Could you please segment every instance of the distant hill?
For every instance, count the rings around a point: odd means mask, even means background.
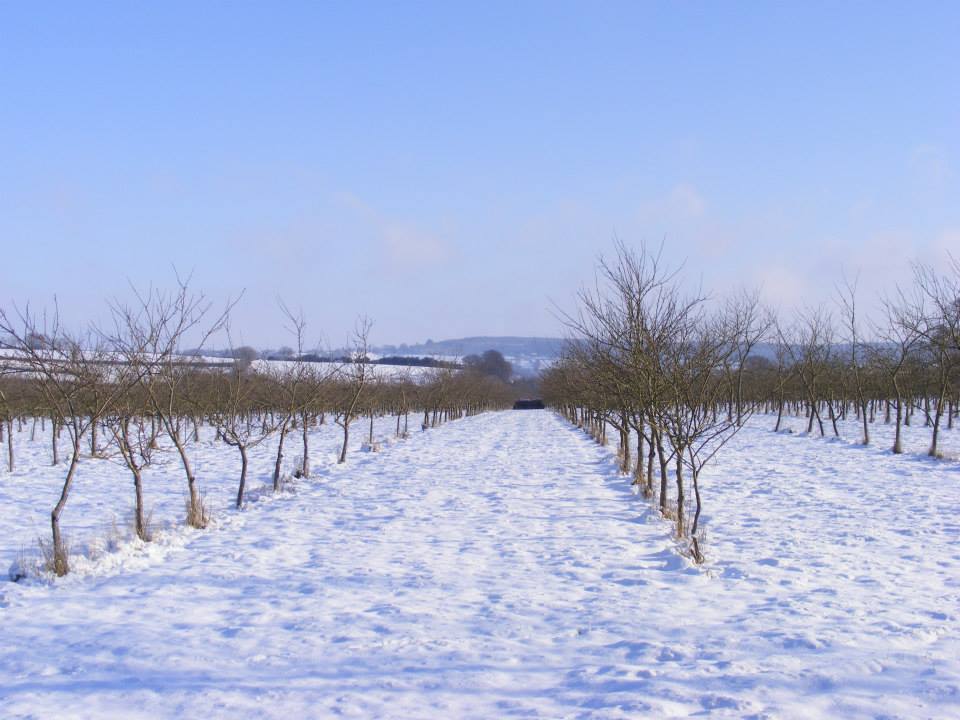
[[[423,343],[378,346],[372,349],[379,354],[386,355],[439,357],[446,359],[455,359],[470,355],[478,355],[488,350],[497,350],[509,361],[513,364],[515,373],[522,376],[533,375],[552,364],[558,358],[564,342],[562,338],[540,337],[495,336],[475,336],[437,341],[429,340]]]

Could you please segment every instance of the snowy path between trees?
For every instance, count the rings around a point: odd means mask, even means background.
[[[765,419],[750,422],[704,477],[709,562],[705,570],[693,568],[675,552],[668,528],[616,473],[610,451],[548,411],[489,413],[416,434],[378,454],[354,454],[345,467],[324,467],[316,480],[300,482],[293,493],[256,502],[205,532],[184,532],[182,543],[75,574],[54,584],[0,585],[0,704],[3,717],[167,717],[616,718],[699,717],[960,717],[960,474],[956,463],[890,455],[883,450],[770,432]]]

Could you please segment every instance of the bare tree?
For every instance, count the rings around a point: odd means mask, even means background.
[[[744,418],[743,383],[748,359],[759,343],[766,338],[773,326],[773,315],[761,302],[759,289],[751,290],[742,289],[728,299],[724,309],[725,325],[729,329],[731,346],[730,358],[734,364],[732,388],[735,399],[731,402],[728,411],[728,418],[732,419],[734,404],[737,424],[742,426]],[[729,367],[729,360],[725,365]]]
[[[143,469],[151,462],[156,446],[156,429],[148,427],[144,419],[145,405],[144,398],[139,398],[130,391],[118,399],[112,412],[105,419],[105,423],[112,434],[116,445],[126,466],[131,473],[134,484],[135,501],[134,510],[134,526],[137,537],[145,543],[152,539],[147,520],[143,492]]]
[[[902,430],[904,419],[904,400],[903,375],[922,338],[921,330],[922,316],[920,309],[923,305],[922,300],[914,295],[910,295],[898,288],[895,298],[884,297],[885,323],[877,327],[875,332],[881,342],[874,350],[873,358],[889,382],[895,404],[896,416],[895,437],[892,450],[897,455],[903,453]]]
[[[788,333],[778,321],[774,326],[776,369],[775,394],[776,398],[777,416],[774,432],[779,432],[781,428],[786,401],[786,389],[794,375],[794,366],[791,362],[792,350],[790,346],[790,341],[787,337]]]
[[[278,412],[277,430],[279,437],[273,477],[273,487],[276,492],[280,488],[283,454],[286,437],[291,425],[298,415],[302,416],[303,447],[300,474],[305,477],[309,475],[309,404],[316,396],[316,389],[319,385],[317,374],[312,366],[304,361],[304,347],[306,324],[302,311],[294,312],[279,300],[280,309],[286,321],[285,329],[295,338],[296,349],[291,349],[289,356],[279,367],[268,372],[281,400]]]
[[[793,336],[784,343],[790,354],[796,371],[796,376],[800,381],[806,397],[808,416],[807,434],[811,433],[816,419],[821,438],[825,435],[823,420],[820,411],[824,378],[829,368],[833,351],[833,321],[828,311],[822,307],[805,309],[797,312]],[[833,405],[830,401],[829,410],[835,434],[839,434],[836,425]]]
[[[199,352],[213,336],[224,328],[235,301],[228,301],[223,311],[211,316],[212,305],[202,293],[193,293],[189,287],[189,279],[183,280],[177,276],[177,291],[170,294],[151,289],[144,294],[132,288],[136,301],[131,307],[115,301],[111,304],[114,324],[112,343],[122,354],[127,364],[141,368],[138,375],[153,412],[177,450],[186,476],[188,492],[186,519],[189,525],[199,528],[205,527],[208,520],[186,446],[185,423],[185,401],[190,383],[197,370],[197,365],[182,355],[182,344],[188,335],[196,333],[195,352]]]
[[[940,274],[930,266],[914,265],[915,283],[928,308],[920,314],[918,330],[928,348],[935,378],[934,416],[932,422],[931,442],[928,454],[933,457],[939,457],[939,441],[944,408],[948,403],[947,399],[951,389],[951,383],[960,369],[960,262],[951,258],[952,274]],[[912,320],[918,320],[914,311]]]
[[[0,309],[0,328],[11,340],[19,359],[27,368],[28,376],[35,385],[59,425],[67,430],[71,443],[71,458],[58,501],[51,513],[52,546],[49,559],[50,569],[60,577],[70,572],[67,549],[60,530],[60,517],[69,497],[81,455],[81,440],[88,430],[104,416],[116,398],[127,390],[123,379],[111,373],[112,368],[107,351],[93,331],[79,336],[68,333],[61,324],[57,306],[51,316],[34,317],[28,308],[18,314],[16,322]],[[39,334],[51,341],[40,348],[32,339]],[[52,431],[56,442],[56,427]]]
[[[370,378],[368,338],[372,323],[367,317],[361,317],[356,323],[350,362],[345,364],[341,371],[340,380],[342,386],[337,409],[335,415],[335,421],[343,430],[343,442],[338,463],[344,463],[347,456],[350,424],[356,417],[361,396]]]
[[[15,465],[13,420],[14,416],[14,408],[12,400],[9,396],[10,389],[0,386],[0,443],[6,440],[7,450],[7,468],[9,473],[13,474]],[[4,374],[5,368],[0,365],[0,377]],[[4,427],[6,431],[4,434]]]
[[[726,417],[716,412],[716,407],[723,400],[724,390],[720,375],[732,355],[737,352],[737,337],[743,334],[742,316],[726,314],[720,321],[712,320],[698,303],[676,320],[674,339],[663,348],[663,368],[669,391],[669,399],[659,410],[664,428],[674,449],[676,468],[675,472],[678,497],[676,519],[677,537],[685,537],[684,488],[683,471],[685,467],[691,471],[696,507],[694,519],[690,532],[693,556],[699,563],[703,557],[696,534],[702,507],[699,485],[700,473],[705,465],[742,425],[746,409],[739,409],[737,418],[727,412]]]
[[[263,418],[261,423],[254,423],[251,416],[260,409],[257,394],[258,385],[249,369],[237,366],[212,378],[215,393],[212,418],[214,423],[219,430],[222,441],[228,445],[237,449],[241,458],[241,471],[236,499],[236,508],[242,508],[249,464],[248,450],[265,441],[275,428]]]
[[[862,429],[862,445],[870,445],[867,403],[867,398],[865,390],[865,365],[867,358],[867,349],[863,344],[857,307],[857,278],[851,280],[844,276],[842,285],[838,286],[837,293],[845,334],[845,341],[849,347],[848,352],[847,368],[852,377],[856,401]]]

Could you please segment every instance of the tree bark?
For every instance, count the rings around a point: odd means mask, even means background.
[[[60,518],[62,511],[66,504],[79,460],[80,450],[80,437],[75,437],[73,451],[70,465],[64,482],[59,500],[51,513],[51,524],[53,544],[53,569],[56,575],[63,576],[69,572],[69,563],[66,550],[60,530]]]
[[[863,444],[866,446],[870,444],[868,421],[867,403],[861,396],[859,412],[861,416],[863,433]]]
[[[7,426],[7,439],[8,461],[8,471],[13,474],[14,468],[14,454],[13,431],[12,417],[8,417],[6,422]]]
[[[651,426],[651,433],[648,452],[646,474],[646,485],[648,494],[652,496],[653,490],[653,475],[654,461],[656,453],[656,449],[654,441],[654,433]]]
[[[181,460],[187,480],[189,496],[190,510],[188,514],[188,523],[195,527],[202,527],[202,520],[201,505],[196,484],[196,480],[188,457],[182,441],[181,442],[179,431],[174,428],[168,428],[169,433]]]
[[[340,455],[338,460],[338,464],[344,463],[346,459],[349,439],[349,427],[350,423],[345,416],[343,424],[343,443]]]
[[[59,463],[58,447],[57,440],[58,440],[57,423],[55,419],[51,417],[52,429],[52,465],[55,466]]]
[[[677,502],[676,525],[677,537],[684,537],[684,506],[685,498],[684,493],[682,453],[676,449],[676,465],[675,469],[677,492]]]
[[[276,458],[273,479],[273,488],[276,493],[280,488],[280,477],[282,466],[284,443],[288,428],[289,420],[289,416],[287,416],[282,423],[280,428],[278,448]]]
[[[939,434],[943,412],[942,411],[946,392],[946,388],[944,387],[937,402],[936,407],[933,424],[931,446],[928,454],[932,457],[939,457],[938,446]]]
[[[698,480],[699,472],[696,470],[692,470],[692,481],[695,495],[696,507],[694,519],[691,531],[691,536],[695,537],[698,529],[699,518],[701,514],[702,504]]]
[[[240,453],[242,462],[240,479],[236,502],[237,509],[242,508],[246,480],[248,464],[247,452],[245,444],[238,444],[237,446]]]
[[[899,390],[896,390],[896,415],[895,438],[892,451],[896,454],[900,454],[903,452],[902,439],[902,421],[903,417],[902,406],[902,399]]]
[[[658,428],[655,433],[658,458],[661,475],[660,496],[659,505],[662,513],[666,514],[667,510],[668,488],[668,463],[663,446],[662,439],[662,434]]]
[[[302,438],[303,452],[301,473],[303,478],[308,478],[310,473],[309,450],[308,428],[309,424],[308,420],[308,416],[305,411],[302,416]]]
[[[142,475],[140,469],[134,465],[131,470],[134,477],[135,495],[135,528],[137,536],[143,541],[146,542],[150,540],[147,534],[144,509],[144,504],[142,484]]]

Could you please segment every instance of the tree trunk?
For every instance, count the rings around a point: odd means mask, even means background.
[[[863,445],[867,446],[870,444],[870,440],[868,422],[867,402],[861,397],[860,402],[859,412],[861,416],[863,433]]]
[[[938,447],[939,433],[941,423],[943,404],[946,392],[946,388],[944,387],[937,402],[935,412],[933,423],[931,446],[928,454],[932,457],[939,457]]]
[[[237,509],[242,508],[248,465],[246,446],[242,444],[238,444],[237,446],[241,456],[242,463],[240,481],[236,501],[236,505]]]
[[[135,464],[131,464],[131,471],[134,477],[135,495],[135,528],[137,536],[144,542],[148,542],[150,538],[147,533],[144,508],[144,504],[142,484],[142,475],[140,470]]]
[[[303,413],[302,418],[302,438],[303,452],[301,474],[303,478],[308,478],[310,473],[309,451],[308,428],[309,425],[307,413]]]
[[[832,395],[828,401],[829,418],[832,424],[832,427],[835,434],[835,437],[839,437],[839,434],[837,424],[837,417],[834,408],[834,401]]]
[[[824,437],[825,435],[824,427],[822,419],[818,408],[816,402],[812,409],[813,415],[817,420],[820,433],[820,437]],[[832,411],[832,405],[831,407],[831,413]]]
[[[629,474],[630,470],[630,464],[631,456],[629,442],[629,431],[625,421],[621,420],[623,424],[619,429],[619,437],[621,461],[621,473],[625,475]]]
[[[57,425],[56,419],[51,418],[52,428],[52,465],[55,466],[59,463],[58,446],[57,442],[58,438]]]
[[[695,537],[698,529],[699,518],[701,514],[702,504],[698,481],[699,472],[696,470],[692,470],[692,481],[695,495],[696,507],[694,519],[690,535]]]
[[[279,440],[274,472],[273,479],[273,488],[275,492],[280,490],[280,477],[282,466],[284,443],[288,428],[290,418],[287,416],[282,423],[280,427]]]
[[[676,465],[675,469],[677,492],[677,503],[676,526],[677,538],[684,537],[684,506],[685,498],[684,493],[682,453],[676,449]]]
[[[343,443],[340,455],[338,460],[338,464],[344,463],[346,459],[349,439],[349,421],[345,416],[343,423]]]
[[[640,428],[637,431],[637,451],[636,464],[634,470],[634,476],[633,485],[643,485],[643,479],[644,447],[644,441],[643,426],[641,422]]]
[[[129,418],[121,418],[120,433],[117,439],[121,446],[121,450],[127,465],[133,476],[135,492],[135,531],[138,537],[145,542],[150,540],[146,527],[141,470],[134,458],[132,447],[129,438]]]
[[[896,454],[901,454],[903,451],[901,434],[902,432],[902,421],[903,417],[902,406],[902,399],[898,390],[896,393],[896,416],[895,439],[892,451]]]
[[[737,374],[737,398],[736,402],[737,422],[737,427],[742,427],[743,423],[743,377],[742,362]]]
[[[80,450],[80,437],[75,437],[73,451],[70,465],[62,489],[60,499],[51,513],[51,524],[53,544],[52,553],[52,568],[57,576],[65,576],[69,571],[69,564],[66,548],[61,534],[59,522],[61,513],[67,501],[79,460]]]
[[[659,504],[662,513],[666,514],[667,510],[668,488],[668,463],[663,446],[661,433],[658,428],[655,432],[657,452],[661,475],[660,495]]]
[[[180,438],[179,431],[171,427],[170,436],[181,459],[187,480],[189,496],[189,503],[187,523],[193,527],[200,528],[204,527],[204,521],[201,504],[196,484],[196,480],[188,457],[183,443]]]
[[[13,432],[12,418],[8,417],[7,420],[7,439],[8,461],[8,469],[11,474],[14,470],[14,455]]]
[[[647,494],[652,496],[654,460],[656,453],[656,449],[654,441],[654,432],[651,426],[651,433],[648,452],[646,475],[646,480]]]

